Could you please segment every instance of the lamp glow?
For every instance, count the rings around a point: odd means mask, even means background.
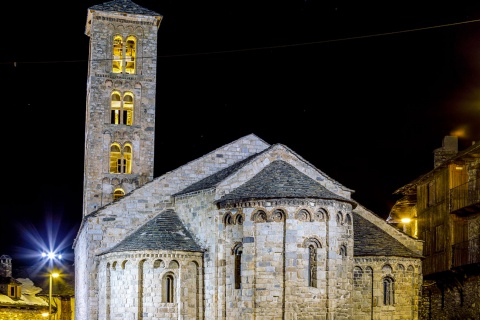
[[[402,218],[401,221],[403,223],[410,223],[411,221],[411,219],[409,218]]]
[[[53,278],[55,278],[59,276],[59,274],[57,273],[51,273],[50,275],[49,292],[49,314],[48,312],[49,319],[52,319],[52,290]]]

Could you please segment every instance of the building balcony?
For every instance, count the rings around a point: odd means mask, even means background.
[[[456,244],[452,246],[452,268],[463,266],[472,265],[470,264],[480,263],[480,236],[467,241]]]
[[[450,212],[459,215],[464,216],[480,212],[480,180],[473,180],[461,185],[451,189],[450,192]]]

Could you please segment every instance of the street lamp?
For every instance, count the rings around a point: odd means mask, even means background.
[[[52,294],[53,278],[59,277],[59,273],[55,272],[52,272],[54,260],[58,259],[59,260],[63,259],[62,258],[62,254],[60,252],[60,254],[53,252],[42,252],[41,255],[43,258],[47,258],[50,262],[50,266],[49,266],[51,270],[49,274],[49,307],[48,320],[52,319]]]
[[[59,276],[59,274],[57,273],[50,273],[49,278],[49,320],[52,319],[52,290],[53,278],[55,278]]]

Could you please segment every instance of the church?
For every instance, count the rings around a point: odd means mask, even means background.
[[[286,145],[267,142],[253,133],[237,139],[158,177],[153,176],[156,102],[157,36],[163,16],[128,0],[112,0],[88,8],[85,33],[89,38],[89,63],[87,80],[84,164],[83,217],[73,245],[75,256],[75,319],[80,320],[149,320],[194,319],[205,320],[224,319],[267,320],[418,319],[422,280],[422,242],[391,226],[387,222],[351,198],[354,191],[336,181]]]

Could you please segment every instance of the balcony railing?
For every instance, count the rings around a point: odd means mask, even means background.
[[[458,214],[468,214],[473,213],[480,212],[480,179],[476,180],[472,180],[466,183],[451,189],[450,192],[450,212]]]
[[[463,266],[476,263],[480,263],[480,236],[467,241],[456,244],[452,246],[452,267],[456,267]]]

